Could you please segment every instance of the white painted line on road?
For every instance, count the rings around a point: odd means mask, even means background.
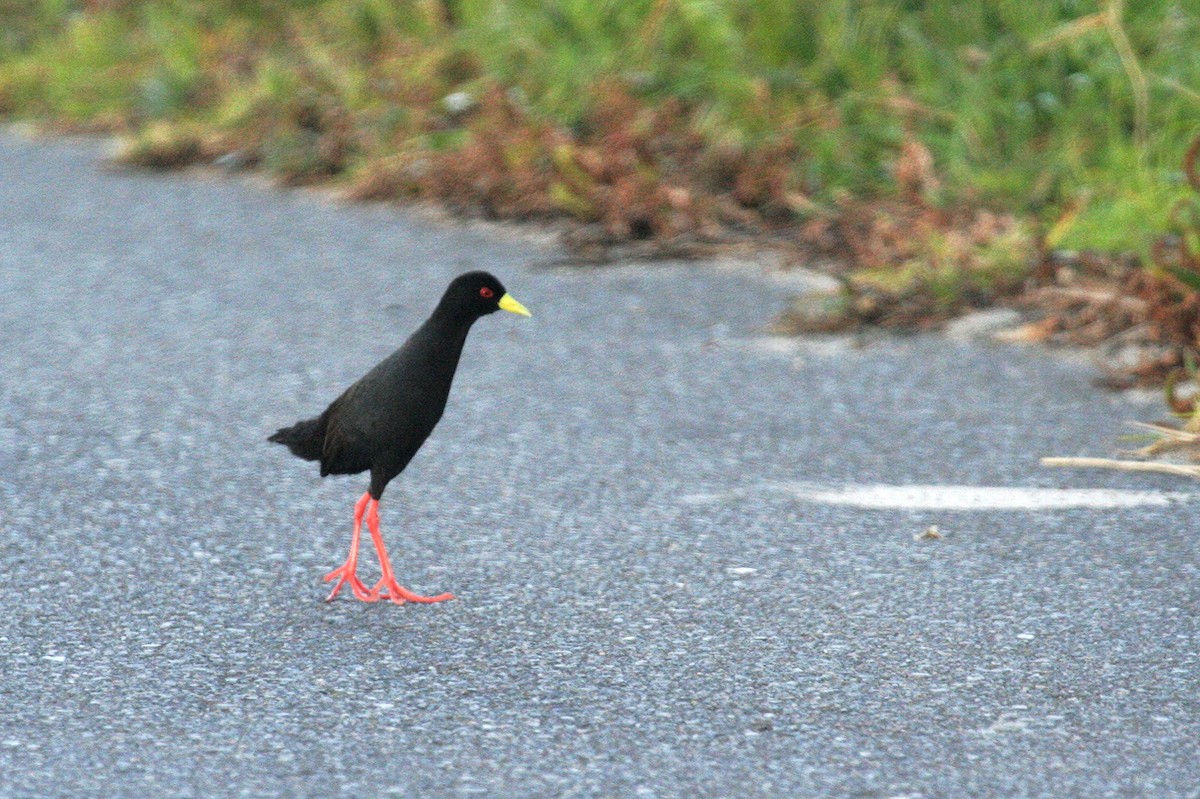
[[[1073,508],[1124,508],[1146,506],[1162,506],[1199,497],[1198,493],[1088,488],[1074,489],[948,485],[872,485],[823,488],[800,484],[777,484],[779,488],[806,502],[880,509],[982,510],[1047,510]]]

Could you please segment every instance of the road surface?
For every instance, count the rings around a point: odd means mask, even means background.
[[[1178,477],[1043,470],[1040,455],[1110,455],[1125,420],[1153,418],[1159,409],[1094,390],[1090,365],[1045,351],[920,337],[776,342],[761,333],[790,290],[753,267],[668,264],[556,268],[554,246],[499,228],[455,224],[387,206],[343,206],[316,192],[274,190],[245,177],[112,171],[94,142],[38,142],[7,135],[0,139],[0,556],[6,606],[0,621],[0,797],[583,797],[1195,797],[1200,783],[1200,500]],[[325,603],[321,576],[344,559],[353,506],[366,477],[327,479],[264,438],[279,426],[312,414],[409,335],[456,272],[492,269],[535,316],[490,315],[474,327],[442,425],[382,501],[383,529],[402,583],[421,592],[455,591],[458,600],[431,607]],[[369,547],[359,570],[370,585],[376,576]],[[934,524],[942,538],[914,538]]]

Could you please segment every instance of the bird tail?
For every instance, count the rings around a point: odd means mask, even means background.
[[[317,460],[321,459],[324,446],[326,420],[324,415],[316,418],[298,422],[290,427],[282,428],[268,438],[268,441],[285,445],[295,455],[306,460]]]

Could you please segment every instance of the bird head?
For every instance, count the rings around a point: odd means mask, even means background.
[[[476,316],[482,316],[499,310],[503,310],[529,317],[530,313],[523,305],[510,295],[496,277],[485,271],[471,271],[463,274],[454,279],[447,289],[442,301]]]

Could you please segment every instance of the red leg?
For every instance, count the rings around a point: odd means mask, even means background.
[[[378,501],[372,500],[368,503],[366,514],[367,525],[370,532],[379,558],[382,571],[382,578],[370,592],[371,601],[381,598],[389,598],[393,603],[402,604],[407,601],[422,603],[433,603],[453,599],[455,595],[446,593],[431,597],[416,594],[397,584],[380,531],[378,512]],[[386,589],[388,593],[381,593],[382,589]]]
[[[350,549],[347,560],[342,566],[325,575],[324,582],[338,580],[325,601],[332,602],[344,584],[348,582],[355,598],[364,601],[375,601],[379,598],[373,595],[356,575],[356,570],[362,521],[364,513],[370,499],[369,493],[365,492],[355,505],[354,525]]]

